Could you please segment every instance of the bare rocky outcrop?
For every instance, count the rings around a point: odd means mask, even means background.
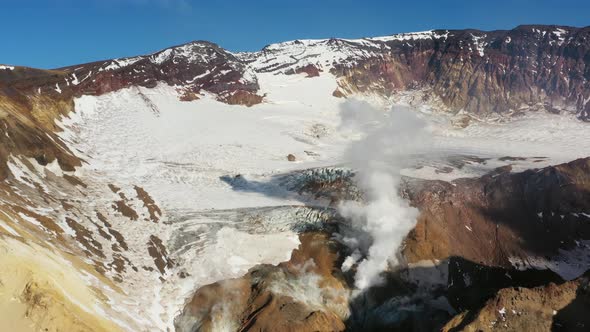
[[[221,281],[201,288],[195,293],[175,321],[175,325],[178,331],[217,331],[223,327],[239,331],[344,331],[347,305],[346,299],[348,287],[337,269],[340,262],[338,251],[339,245],[330,239],[329,233],[301,233],[300,238],[301,243],[298,249],[294,250],[290,260],[277,266],[264,265],[253,268],[242,278]]]
[[[300,67],[290,72],[287,72],[287,74],[300,74],[305,73],[308,78],[315,77],[319,76],[321,71],[319,68],[312,64],[309,64],[302,67]]]
[[[590,308],[590,296],[587,278],[583,277],[560,285],[552,283],[546,286],[534,288],[525,288],[519,287],[502,289],[480,309],[471,311],[466,311],[458,315],[445,325],[442,331],[484,331],[488,330],[505,331],[587,331],[590,326],[590,319],[586,314]]]
[[[590,219],[583,213],[590,210],[590,159],[586,158],[556,166],[516,173],[503,169],[480,178],[456,180],[452,183],[425,181],[417,181],[412,184],[414,191],[409,191],[409,198],[421,211],[416,228],[408,235],[404,256],[412,262],[428,259],[444,259],[451,256],[457,256],[490,266],[510,267],[515,263],[525,265],[530,256],[543,257],[556,255],[559,249],[575,249],[581,240],[590,239]]]
[[[20,155],[35,159],[42,166],[57,160],[64,170],[73,171],[75,167],[81,165],[81,161],[71,153],[54,132],[58,129],[54,122],[57,117],[64,115],[73,110],[73,101],[68,98],[55,98],[48,96],[31,94],[19,90],[0,80],[0,133],[0,180],[5,179],[9,173],[6,165],[11,155]]]
[[[153,199],[146,190],[138,186],[133,186],[137,194],[138,199],[142,200],[144,207],[148,209],[151,221],[157,224],[162,215],[162,211]]]
[[[150,235],[150,239],[147,245],[147,249],[149,254],[152,258],[156,267],[162,275],[165,274],[166,270],[172,268],[174,265],[174,261],[168,257],[168,253],[166,248],[164,244],[161,239],[154,235]]]
[[[259,88],[255,76],[245,77],[247,69],[245,65],[231,53],[212,43],[204,41],[196,41],[166,49],[150,55],[102,61],[58,69],[65,72],[68,76],[63,85],[72,90],[73,94],[78,95],[89,94],[98,95],[128,87],[139,86],[150,88],[155,86],[160,82],[173,86],[181,86],[186,97],[205,91],[219,96],[220,100],[236,104],[252,105],[258,103],[252,98],[246,100],[243,96],[254,96]],[[55,82],[61,86],[62,82]],[[194,95],[189,99],[196,99]]]

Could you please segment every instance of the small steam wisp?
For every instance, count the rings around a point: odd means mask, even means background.
[[[354,129],[362,131],[362,138],[352,143],[346,154],[356,172],[355,178],[358,186],[365,194],[365,202],[345,201],[339,207],[340,214],[351,222],[352,230],[346,234],[342,234],[342,241],[354,250],[353,254],[345,259],[342,268],[345,272],[358,262],[355,278],[355,287],[360,290],[382,283],[381,273],[387,269],[389,265],[395,265],[399,262],[395,254],[407,234],[415,225],[418,211],[399,195],[401,176],[400,172],[407,161],[417,154],[424,153],[429,145],[429,137],[426,130],[426,123],[407,107],[395,106],[388,112],[381,111],[364,102],[350,101],[344,104],[341,113],[343,129]]]

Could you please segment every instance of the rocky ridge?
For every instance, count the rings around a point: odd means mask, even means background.
[[[300,40],[270,45],[258,52],[232,53],[210,42],[198,41],[170,48],[148,55],[101,61],[51,70],[9,66],[0,66],[0,120],[5,133],[0,150],[0,163],[5,164],[10,153],[21,154],[38,159],[41,163],[50,162],[56,158],[64,169],[69,170],[80,163],[52,134],[56,129],[54,119],[73,110],[73,98],[83,95],[98,95],[134,86],[153,87],[160,83],[177,87],[181,100],[196,100],[205,93],[212,94],[219,100],[231,104],[255,105],[265,100],[256,78],[261,73],[285,74],[306,73],[310,78],[325,73],[333,74],[339,86],[333,96],[375,95],[382,99],[396,99],[400,92],[416,91],[413,103],[431,103],[438,108],[476,118],[515,114],[529,110],[575,113],[582,119],[588,119],[590,110],[590,67],[590,28],[551,26],[521,26],[508,31],[438,30],[371,38],[353,39]],[[6,177],[6,170],[0,168],[0,177]]]

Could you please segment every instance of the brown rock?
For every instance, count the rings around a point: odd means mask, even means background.
[[[231,93],[226,97],[219,98],[220,100],[228,104],[233,105],[244,105],[250,107],[254,105],[258,104],[262,102],[264,97],[251,92],[240,90]]]
[[[137,196],[143,203],[145,208],[147,208],[150,215],[150,219],[155,223],[157,223],[162,214],[162,212],[149,193],[142,188],[138,186],[134,186],[135,191],[136,189]]]
[[[155,266],[157,267],[161,274],[164,274],[166,270],[174,266],[174,262],[168,256],[167,250],[163,243],[161,239],[154,235],[150,235],[150,239],[148,243],[147,243],[149,255],[153,258]]]
[[[458,128],[465,128],[469,125],[471,121],[471,117],[467,115],[462,115],[455,118],[451,120],[452,125]]]
[[[332,94],[332,96],[336,97],[337,98],[344,98],[347,96],[338,88],[336,88]]]
[[[277,291],[283,285],[289,289],[291,284],[312,273],[320,277],[318,287],[333,289],[324,296],[346,290],[345,282],[333,274],[339,264],[338,245],[331,240],[329,234],[317,233],[305,233],[300,236],[301,244],[293,253],[290,261],[274,266],[265,265],[254,268],[244,277],[219,282],[200,288],[186,305],[182,314],[175,319],[175,325],[178,331],[192,331],[196,329],[203,331],[214,331],[220,327],[222,323],[237,331],[344,331],[343,317],[329,306],[312,306],[301,301],[298,292],[289,297],[288,291]],[[347,308],[346,302],[334,296],[325,302],[340,303],[342,307]],[[312,285],[304,285],[308,287],[315,287]]]
[[[136,211],[132,208],[126,203],[125,199],[120,199],[122,200],[115,201],[113,207],[114,210],[121,213],[124,216],[132,220],[138,220],[139,216]]]
[[[315,77],[319,76],[321,71],[320,69],[312,64],[308,64],[308,65],[296,69],[295,72],[296,74],[305,73],[306,73],[308,78]]]
[[[371,49],[379,55],[355,61],[353,66],[344,61],[333,68],[332,73],[340,78],[340,87],[348,93],[361,92],[377,93],[386,96],[399,91],[418,89],[427,89],[453,111],[463,110],[469,113],[485,115],[493,113],[508,113],[522,109],[537,109],[540,104],[544,110],[555,112],[575,110],[581,119],[588,119],[590,104],[583,99],[590,97],[590,88],[584,79],[588,64],[587,56],[590,51],[590,27],[580,27],[538,26],[521,26],[509,31],[445,30],[434,30],[434,34],[447,37],[418,40],[410,43],[402,40],[392,40],[385,43],[391,51],[383,52]],[[565,32],[560,41],[553,32],[559,28]]]
[[[413,181],[406,192],[409,198],[421,211],[416,227],[407,237],[404,255],[411,263],[422,260],[441,259],[456,256],[489,266],[512,266],[508,258],[515,257],[526,258],[533,254],[544,257],[556,254],[559,248],[575,247],[575,240],[590,239],[590,225],[580,212],[590,211],[590,157],[553,167],[516,173],[503,171],[478,178],[456,180],[452,184],[440,181]]]
[[[590,319],[587,314],[590,310],[590,299],[588,295],[588,282],[586,278],[579,279],[559,285],[553,284],[546,286],[534,288],[508,288],[500,290],[496,296],[488,301],[481,309],[477,310],[464,312],[458,315],[445,325],[442,331],[485,331],[491,329],[501,331],[540,331],[587,331],[590,326]]]
[[[180,98],[179,96],[180,101],[190,101],[199,100],[200,98],[199,94],[195,92],[186,90],[185,91],[181,91]]]

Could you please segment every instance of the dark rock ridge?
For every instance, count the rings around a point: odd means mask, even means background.
[[[502,289],[492,298],[487,301],[481,308],[463,312],[455,317],[445,325],[442,331],[484,331],[488,330],[513,331],[587,331],[590,326],[590,320],[587,313],[590,308],[590,294],[587,276],[561,284],[551,283],[547,285],[534,288],[526,288],[518,287]]]
[[[248,93],[255,94],[259,87],[255,77],[247,75],[245,64],[231,53],[212,43],[201,41],[197,41],[169,48],[150,55],[132,57],[101,61],[61,68],[50,71],[44,71],[20,67],[21,75],[14,75],[11,70],[0,71],[0,82],[28,94],[44,94],[73,96],[88,95],[98,95],[133,86],[152,88],[160,82],[177,87],[183,93],[207,91],[217,96],[219,100],[230,103],[240,103],[240,100],[232,99],[232,95]],[[243,104],[253,104],[251,101]]]

